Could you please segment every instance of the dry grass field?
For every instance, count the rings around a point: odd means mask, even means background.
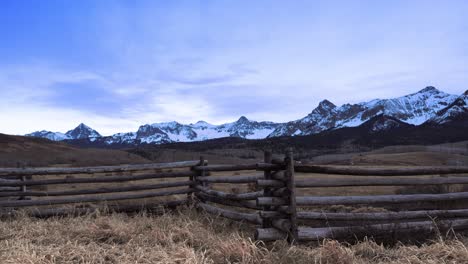
[[[190,208],[181,208],[176,211],[168,211],[162,215],[137,214],[133,215],[99,212],[84,216],[40,219],[23,216],[1,219],[0,224],[0,263],[331,263],[468,263],[468,238],[450,233],[427,237],[415,243],[404,243],[396,241],[375,242],[370,238],[347,244],[333,240],[290,246],[284,240],[266,244],[253,241],[254,228],[250,224],[234,222],[200,212]],[[392,166],[423,165],[454,165],[468,162],[466,142],[450,145],[424,146],[395,146],[364,153],[318,156],[313,162],[328,164],[350,164],[371,166],[382,165]],[[223,153],[214,152],[204,153],[164,150],[157,161],[196,160],[202,154],[211,164],[230,163],[238,164],[261,161],[261,152],[247,152],[235,150]],[[298,189],[300,195],[358,195],[415,193],[428,191],[403,187],[347,187]],[[64,185],[52,185],[47,187],[48,191],[71,189],[126,186],[136,184],[169,181],[163,178],[135,182]],[[235,193],[254,190],[253,184],[213,184],[213,189]],[[387,208],[371,207],[362,208],[345,206],[331,206],[320,210],[339,212],[383,211]],[[125,152],[102,150],[106,157],[123,154],[121,163],[138,163],[146,160],[137,156],[129,156]],[[233,175],[253,175],[261,173],[253,171],[215,172],[212,177]],[[310,178],[345,178],[350,176],[337,176],[321,174],[297,174],[297,179]],[[168,198],[159,198],[107,203],[111,205],[126,203],[147,203]],[[76,162],[81,163],[87,154],[79,154]],[[453,186],[452,190],[462,190],[465,186]],[[67,177],[95,177],[83,174]],[[53,147],[68,149],[66,145],[59,144]],[[24,149],[9,153],[28,153]],[[179,195],[171,198],[182,198],[187,195]],[[51,179],[64,176],[46,176]],[[98,153],[93,150],[77,150]],[[171,180],[187,180],[180,178]]]
[[[290,246],[284,241],[266,244],[252,240],[249,226],[206,215],[189,209],[181,209],[180,211],[167,213],[159,216],[153,216],[142,214],[130,216],[123,214],[96,214],[79,217],[54,218],[43,220],[21,216],[15,219],[7,219],[0,222],[0,255],[1,263],[319,263],[340,264],[363,263],[434,263],[468,263],[468,239],[462,237],[445,240],[441,237],[418,246],[399,244],[387,246],[367,240],[352,244],[345,244],[332,240],[323,241],[317,244]]]

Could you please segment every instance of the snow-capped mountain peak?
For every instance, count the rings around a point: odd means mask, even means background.
[[[190,124],[192,127],[197,128],[207,128],[215,126],[211,124],[202,120],[199,121],[198,121],[194,124]]]
[[[77,139],[94,138],[98,138],[102,136],[95,130],[88,126],[83,123],[80,123],[76,128],[65,133],[66,137],[67,135],[69,139]]]
[[[322,109],[328,111],[329,111],[336,108],[336,105],[329,101],[325,99],[326,100],[321,101],[318,106],[317,109]]]
[[[120,133],[102,139],[105,144],[119,144],[162,143],[196,141],[225,137],[240,137],[250,139],[260,139],[268,137],[308,135],[319,133],[326,130],[359,126],[369,121],[375,125],[369,131],[388,130],[398,126],[407,125],[420,125],[424,123],[442,124],[449,121],[462,119],[468,115],[468,90],[460,96],[453,95],[443,92],[432,86],[428,86],[418,92],[391,99],[376,99],[355,104],[345,104],[339,107],[328,100],[321,101],[308,115],[303,118],[285,123],[261,122],[250,120],[244,116],[233,122],[219,125],[214,125],[204,121],[199,121],[194,124],[182,124],[175,121],[142,125],[136,132]],[[40,131],[28,134],[28,136],[44,137],[53,140],[60,140],[89,139],[93,141],[101,137],[100,133],[81,123],[78,127],[63,134],[58,132]]]
[[[242,116],[235,122],[238,123],[246,123],[250,122],[250,120],[244,116]]]
[[[47,130],[41,130],[43,131],[38,131],[31,133],[25,135],[25,136],[36,137],[45,138],[54,141],[61,141],[67,139],[69,139],[69,137],[63,133],[57,132],[45,131]]]
[[[437,93],[442,92],[433,86],[428,86],[424,88],[417,92],[418,93]]]

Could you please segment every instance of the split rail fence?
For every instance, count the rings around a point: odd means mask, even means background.
[[[271,152],[266,152],[262,163],[235,165],[210,165],[202,156],[200,160],[158,164],[73,168],[48,168],[0,169],[0,213],[13,214],[20,208],[26,207],[31,215],[41,217],[65,214],[81,214],[96,210],[90,203],[123,201],[127,203],[109,206],[110,210],[121,211],[154,210],[186,204],[191,204],[201,210],[230,219],[256,225],[256,239],[266,241],[285,239],[291,242],[312,241],[327,238],[341,238],[392,234],[396,232],[430,232],[449,229],[458,230],[468,229],[468,208],[447,208],[447,203],[468,201],[468,192],[463,191],[450,193],[447,186],[455,184],[468,184],[468,167],[427,167],[377,168],[353,166],[327,166],[303,164],[294,161],[292,150],[288,150],[283,159],[273,159]],[[349,187],[372,188],[376,186],[429,186],[442,186],[442,193],[335,196],[301,195],[301,189],[308,189],[310,194],[323,188]],[[368,208],[372,207],[389,209],[376,212],[331,212],[328,207],[337,205]],[[61,208],[56,205],[80,204],[79,208]],[[121,183],[117,186],[89,187],[89,186]],[[72,186],[72,188],[56,188],[49,191],[50,186]],[[34,190],[39,186],[47,186],[46,190]],[[157,197],[165,197],[164,201],[152,201]],[[340,179],[329,175],[342,175]],[[77,188],[81,184],[86,184],[84,188]],[[323,177],[313,177],[319,174]]]

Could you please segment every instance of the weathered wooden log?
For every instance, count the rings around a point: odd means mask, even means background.
[[[256,170],[264,170],[275,171],[284,170],[285,166],[286,165],[282,165],[267,163],[257,163],[256,166]]]
[[[3,192],[16,192],[21,190],[21,187],[0,187],[0,198],[3,194]]]
[[[274,157],[270,163],[277,165],[281,165],[285,166],[284,159],[285,158],[281,158],[277,157],[275,159]],[[304,164],[300,161],[294,161],[294,165],[297,166],[297,165],[301,165]]]
[[[169,178],[185,177],[189,177],[196,174],[196,172],[187,171],[185,172],[173,172],[157,173],[141,175],[115,176],[101,176],[97,177],[77,178],[48,179],[40,180],[15,181],[0,181],[0,186],[17,186],[19,187],[24,185],[27,186],[48,185],[57,184],[67,184],[90,183],[96,183],[117,182],[132,181],[152,179]]]
[[[310,228],[300,227],[298,231],[298,236],[300,241],[312,241],[330,238],[336,239],[349,237],[376,236],[396,231],[404,233],[407,232],[435,232],[439,230],[445,231],[452,228],[455,230],[463,230],[468,229],[468,219],[457,219],[453,220],[445,220],[436,222],[432,221],[410,222],[381,224],[339,227]],[[274,228],[265,229],[261,228],[257,228],[255,236],[256,239],[265,241],[280,240],[284,239],[286,237],[286,233]]]
[[[167,169],[182,168],[196,166],[199,161],[183,161],[179,162],[146,164],[136,165],[105,166],[93,167],[65,168],[27,168],[23,169],[13,168],[0,168],[0,176],[6,175],[10,176],[19,175],[17,176],[34,175],[45,175],[68,174],[85,174],[102,173],[121,172],[140,171],[144,170],[163,169]]]
[[[0,192],[0,197],[23,196],[34,196],[38,197],[49,196],[70,196],[74,195],[97,194],[104,193],[125,192],[147,190],[166,188],[186,186],[190,186],[193,182],[189,181],[180,181],[178,182],[166,182],[154,184],[146,184],[129,186],[117,187],[106,187],[91,189],[74,190],[54,191],[44,191],[6,192]]]
[[[457,166],[435,167],[419,167],[393,168],[384,167],[380,168],[371,168],[351,166],[331,166],[311,165],[304,164],[300,165],[295,165],[295,172],[317,173],[330,174],[345,175],[368,176],[394,176],[429,175],[452,174],[464,174],[468,173],[468,166]]]
[[[20,210],[11,210],[0,215],[0,217],[5,217],[7,216],[14,217],[18,215],[22,215],[24,213],[31,217],[41,218],[45,218],[59,216],[76,216],[88,214],[93,213],[97,211],[104,212],[115,212],[119,213],[123,212],[127,213],[144,211],[152,213],[164,213],[167,209],[187,204],[186,198],[181,200],[153,203],[134,205],[110,205],[103,207],[72,208],[36,208]]]
[[[15,176],[0,176],[0,180],[17,180],[21,178],[21,176],[19,175]]]
[[[275,189],[272,193],[271,192],[272,196],[277,197],[284,197],[289,195],[289,190],[285,187],[281,187],[283,188]]]
[[[213,190],[202,186],[198,185],[193,187],[195,188],[195,189],[203,192],[206,194],[220,198],[224,199],[239,200],[253,200],[259,197],[265,196],[263,191],[243,193],[236,194]]]
[[[288,219],[273,219],[272,222],[272,226],[284,232],[291,232],[292,226],[291,221]]]
[[[267,205],[271,206],[275,206],[288,205],[288,201],[286,199],[278,197],[260,197],[258,198],[257,199],[257,206],[267,206]]]
[[[265,218],[270,219],[275,218],[279,219],[280,218],[286,218],[288,217],[287,214],[285,214],[281,212],[275,211],[259,211],[260,216],[265,219]]]
[[[26,192],[27,192],[27,186],[23,185],[19,188],[21,188],[21,192],[23,192],[23,193],[22,197],[21,195],[19,199],[30,199],[23,194]],[[23,182],[27,180],[26,177],[27,176],[21,176],[20,178],[20,182],[21,181]]]
[[[391,203],[423,202],[442,201],[448,201],[455,200],[468,199],[468,192],[459,192],[455,193],[435,194],[421,194],[399,195],[386,195],[364,196],[346,196],[308,197],[310,196],[297,197],[297,205],[328,205],[341,204],[345,205],[356,204],[368,204]]]
[[[274,188],[282,187],[286,186],[284,182],[282,181],[276,180],[260,179],[261,180],[257,180],[257,186],[260,187],[276,187]]]
[[[270,161],[270,162],[265,161],[265,163],[270,163],[272,164],[285,166],[284,159],[285,158],[272,158]]]
[[[220,208],[203,203],[198,203],[197,206],[202,209],[209,213],[219,215],[226,218],[233,220],[250,222],[256,224],[262,224],[262,218],[257,214],[259,213],[243,213],[225,209]]]
[[[206,175],[206,171],[204,170],[198,170],[197,173],[198,173],[197,176],[195,176],[196,181],[198,181],[198,178],[201,177],[205,177],[210,175]],[[200,162],[199,166],[206,166],[209,165],[204,163],[205,161],[203,156],[200,157]],[[207,187],[210,185],[206,182],[201,182],[201,185],[205,187]]]
[[[295,173],[294,165],[293,152],[292,148],[288,148],[284,161],[286,165],[284,174],[286,179],[287,199],[288,205],[290,209],[288,213],[289,217],[290,228],[289,229],[288,242],[293,243],[299,241],[298,234],[297,208],[296,205],[297,203],[296,198]]]
[[[468,192],[457,192],[455,193],[433,194],[421,194],[399,195],[385,195],[363,196],[300,196],[296,198],[297,205],[305,206],[312,205],[341,205],[364,204],[376,204],[391,203],[424,202],[444,201],[468,199]],[[257,205],[288,205],[287,201],[284,199],[276,197],[259,197],[257,200]]]
[[[273,196],[272,192],[273,192],[274,189],[267,187],[263,187],[256,184],[256,186],[257,190],[261,188],[263,188],[264,192],[264,196]],[[269,151],[264,151],[264,162],[267,163],[272,163],[272,153]],[[263,217],[263,223],[262,227],[264,228],[268,228],[272,227],[272,223],[271,223],[270,219]],[[268,170],[264,170],[264,179],[271,180],[272,171]],[[270,206],[265,206],[261,209],[264,211],[270,211],[274,208]]]
[[[204,176],[205,172],[204,170],[195,170],[193,166],[191,169],[191,170],[196,173],[188,178],[192,183],[192,188],[198,185],[199,183],[200,182],[195,179],[199,176]],[[187,198],[190,204],[194,204],[194,199],[193,192],[189,192],[191,193],[187,193]],[[205,161],[203,157],[204,156],[200,156],[199,163],[196,165],[201,167],[205,166]]]
[[[298,212],[297,216],[300,219],[319,220],[350,221],[362,220],[373,221],[383,221],[406,220],[410,219],[439,218],[445,218],[468,217],[468,209],[458,209],[454,210],[435,210],[413,211],[387,212],[379,212],[357,213],[340,213],[318,212],[312,212],[308,211]]]
[[[336,187],[359,186],[394,186],[417,185],[430,185],[453,184],[468,184],[468,177],[439,177],[435,178],[377,178],[355,179],[309,179],[296,181],[296,187],[300,188],[319,187]],[[265,182],[264,184],[277,184],[275,183]]]
[[[193,190],[189,188],[185,189],[154,192],[149,192],[130,194],[102,195],[98,195],[82,197],[70,197],[53,199],[35,200],[24,200],[4,201],[0,201],[0,207],[17,207],[40,206],[47,205],[66,204],[96,202],[111,201],[122,200],[139,199],[156,197],[181,194],[185,194]]]
[[[217,197],[205,194],[201,192],[199,192],[195,194],[200,200],[219,204],[223,205],[239,207],[240,208],[244,208],[257,210],[261,210],[262,208],[256,205],[256,202],[252,200],[231,200]]]
[[[207,176],[201,177],[197,177],[197,180],[202,182],[213,183],[255,183],[258,179],[262,179],[265,177],[262,175],[253,175],[249,176],[213,176],[209,177]]]
[[[196,166],[195,165],[194,170],[213,171],[229,171],[248,170],[256,170],[257,166],[257,164],[241,164],[237,165],[216,165],[200,166]]]

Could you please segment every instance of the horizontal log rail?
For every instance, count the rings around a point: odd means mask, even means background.
[[[199,181],[209,183],[255,183],[258,179],[262,179],[265,177],[262,175],[250,175],[252,176],[246,175],[248,176],[200,176],[196,177],[197,181]]]
[[[219,204],[221,205],[232,206],[240,208],[244,208],[257,210],[261,210],[262,208],[256,205],[256,204],[255,200],[233,200],[225,199],[205,194],[201,192],[199,192],[195,194],[197,198],[198,198],[203,201],[206,201]]]
[[[212,172],[221,171],[230,171],[251,170],[277,170],[284,169],[284,165],[273,164],[269,163],[257,163],[255,164],[250,164],[228,165],[216,165],[200,166],[196,166],[195,165],[194,170],[203,171],[214,171]]]
[[[290,220],[288,219],[273,219],[272,222],[272,226],[284,232],[290,232],[292,226]]]
[[[219,171],[230,171],[249,170],[256,170],[257,166],[257,164],[241,164],[239,165],[216,165],[200,166],[196,166],[195,165],[194,170],[201,171],[214,171],[212,172]]]
[[[0,192],[0,197],[28,196],[33,197],[56,196],[70,196],[77,195],[100,194],[104,193],[125,192],[148,190],[165,188],[180,187],[184,186],[188,187],[194,183],[191,181],[180,181],[178,182],[168,182],[153,184],[134,185],[130,186],[116,187],[106,187],[91,189],[74,190],[54,191],[28,191],[4,192]]]
[[[275,171],[284,170],[286,166],[286,165],[283,164],[283,165],[267,163],[257,163],[257,170],[262,170],[262,171],[266,170],[271,171]]]
[[[213,190],[202,186],[198,185],[193,188],[197,190],[203,192],[206,194],[216,197],[224,199],[239,200],[253,200],[259,197],[263,197],[264,195],[264,191],[250,192],[246,193],[242,193],[236,194]]]
[[[398,168],[374,168],[360,167],[330,166],[312,165],[303,164],[294,166],[296,172],[329,174],[344,175],[367,176],[405,176],[428,175],[453,174],[468,174],[468,166],[457,166],[435,167],[424,167]]]
[[[355,213],[340,213],[318,212],[303,211],[296,214],[299,219],[316,220],[335,220],[340,221],[375,220],[381,221],[406,220],[410,219],[437,218],[445,218],[468,217],[468,209],[458,209],[456,210],[435,210],[413,211],[387,212],[377,212]]]
[[[468,184],[468,177],[436,177],[432,178],[377,178],[355,179],[313,179],[297,180],[295,184],[297,188],[332,187],[340,187],[363,186],[397,186],[420,185],[431,185],[454,184]],[[284,182],[277,180],[269,180],[259,179],[256,184],[260,187],[280,187],[284,186]]]
[[[296,199],[297,205],[304,206],[329,205],[345,205],[368,204],[400,203],[415,202],[425,202],[446,201],[468,199],[468,192],[458,192],[454,193],[432,194],[420,194],[398,195],[351,196],[298,196]],[[257,205],[261,206],[268,205],[287,205],[287,202],[283,198],[277,197],[259,197],[257,200]]]
[[[31,217],[41,218],[45,218],[59,216],[77,216],[84,215],[96,212],[111,212],[124,213],[139,212],[144,211],[152,213],[163,213],[169,208],[187,204],[187,199],[182,199],[180,200],[169,201],[146,203],[148,204],[134,205],[108,205],[104,207],[89,207],[83,208],[79,207],[71,208],[37,208],[18,210],[11,210],[0,213],[0,217],[11,216],[12,217],[25,214]]]
[[[0,187],[0,198],[4,193],[17,191],[21,190],[21,187]],[[6,196],[8,196],[7,194]]]
[[[74,178],[52,179],[37,180],[17,181],[0,181],[0,186],[9,186],[13,187],[24,186],[50,185],[63,184],[95,183],[123,182],[128,181],[132,181],[152,179],[170,178],[187,177],[191,176],[196,175],[196,172],[190,171],[185,171],[183,172],[173,172],[157,173],[141,175],[117,176],[105,176],[81,178]]]
[[[334,227],[314,228],[300,227],[298,230],[298,237],[300,241],[314,241],[329,238],[337,239],[349,237],[362,236],[369,236],[384,235],[390,232],[425,232],[436,232],[440,230],[444,231],[450,229],[456,230],[465,229],[468,225],[468,219],[456,219],[454,220],[431,221],[409,222],[398,223],[378,224],[343,227]],[[274,228],[258,228],[256,231],[255,238],[259,240],[269,241],[285,239],[286,233]]]
[[[468,177],[452,177],[422,178],[377,178],[355,179],[316,179],[296,180],[296,187],[300,188],[321,187],[338,187],[361,186],[397,186],[420,185],[430,185],[453,184],[468,184]]]
[[[262,187],[283,187],[287,185],[282,181],[278,180],[270,180],[260,179],[256,181],[257,185],[257,186]]]
[[[199,164],[199,160],[195,161],[186,161],[167,163],[157,163],[149,164],[117,166],[106,166],[90,167],[68,168],[27,168],[23,169],[13,168],[0,168],[0,176],[15,176],[38,175],[46,175],[69,174],[87,174],[100,173],[123,172],[140,171],[144,170],[161,169],[171,169],[180,168],[191,167],[195,166]]]
[[[164,191],[152,192],[148,192],[129,194],[103,195],[99,195],[80,197],[69,197],[52,199],[36,200],[22,200],[0,201],[0,207],[17,207],[40,206],[62,204],[85,203],[124,200],[136,199],[151,198],[155,197],[172,195],[185,194],[194,190],[187,188],[185,189]]]
[[[198,203],[197,207],[202,209],[209,213],[222,216],[223,217],[234,220],[241,221],[247,221],[256,224],[262,224],[262,218],[257,214],[259,213],[243,213],[231,210],[220,208],[203,203]]]

